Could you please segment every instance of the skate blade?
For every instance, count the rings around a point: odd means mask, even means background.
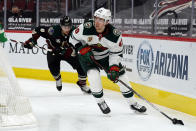
[[[89,93],[82,91],[82,94],[85,95],[91,95],[91,93]]]
[[[111,114],[104,114],[105,117],[112,117]]]
[[[104,117],[108,117],[106,118],[112,117],[110,113],[106,114],[101,113],[103,114],[101,115]]]
[[[148,115],[147,112],[141,112],[134,110],[133,112],[138,115]]]

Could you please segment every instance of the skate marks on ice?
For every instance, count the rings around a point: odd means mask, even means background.
[[[176,117],[183,120],[186,126],[180,126],[174,125],[167,120],[141,100],[137,100],[142,104],[144,104],[147,108],[147,115],[139,115],[130,110],[128,105],[119,92],[115,92],[104,89],[105,99],[111,109],[109,116],[102,114],[100,110],[92,96],[88,95],[83,95],[80,89],[75,87],[77,85],[63,83],[63,89],[62,93],[57,92],[55,88],[55,82],[47,81],[30,80],[22,79],[18,79],[19,83],[30,98],[33,108],[34,113],[38,120],[38,129],[35,131],[120,131],[134,130],[141,131],[148,130],[153,131],[157,131],[157,129],[160,131],[196,131],[196,117],[190,116],[164,107],[158,106],[161,110],[167,112],[171,116]],[[23,130],[26,131],[31,131],[29,130]]]
[[[47,131],[60,131],[60,122],[61,116],[58,114],[54,114],[49,121],[49,123]]]

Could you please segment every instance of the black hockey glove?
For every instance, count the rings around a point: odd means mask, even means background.
[[[24,48],[32,49],[37,43],[37,42],[33,40],[33,38],[28,39],[30,40],[25,41],[24,46]]]
[[[57,47],[52,50],[52,51],[55,55],[59,55],[57,54],[62,55],[62,51],[64,50],[59,47]]]

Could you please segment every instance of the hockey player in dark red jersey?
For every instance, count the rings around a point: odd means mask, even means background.
[[[65,16],[60,20],[60,24],[59,25],[51,26],[52,27],[39,26],[34,29],[32,33],[32,38],[28,39],[24,44],[24,47],[27,48],[31,49],[37,44],[37,40],[38,40],[40,36],[46,39],[46,42],[48,46],[47,59],[49,69],[52,75],[56,81],[56,87],[58,91],[62,91],[62,81],[60,71],[60,62],[63,60],[70,64],[73,68],[77,70],[78,74],[78,79],[77,84],[81,89],[84,92],[90,94],[91,90],[86,86],[86,72],[84,72],[78,60],[78,58],[75,52],[74,45],[73,47],[71,43],[69,43],[69,38],[71,34],[74,29],[74,27],[72,24],[71,18],[67,16]]]

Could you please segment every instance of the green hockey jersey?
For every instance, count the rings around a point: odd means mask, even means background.
[[[0,24],[0,42],[6,42],[7,40],[7,38],[4,31],[2,24]]]

